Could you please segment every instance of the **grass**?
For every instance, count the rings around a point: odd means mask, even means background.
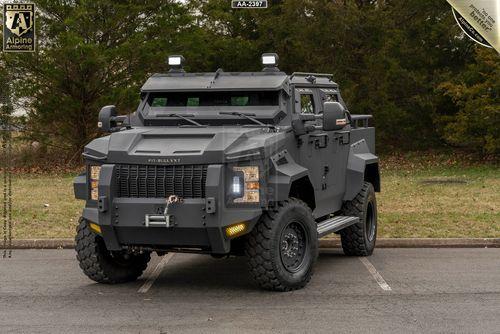
[[[84,203],[81,201],[74,199],[72,182],[73,180],[73,175],[34,175],[18,174],[13,176],[12,185],[13,194],[12,198],[13,204],[12,214],[14,223],[13,234],[13,238],[17,239],[32,238],[72,238]]]
[[[402,170],[387,170],[382,172],[382,191],[378,196],[379,222],[379,236],[387,237],[500,237],[500,169],[493,167],[476,167],[458,168],[434,168],[427,170],[414,171]]]
[[[444,159],[442,163],[430,163],[425,159],[412,158],[411,163],[405,158],[396,159],[392,157],[385,160],[390,162],[382,165],[382,192],[377,195],[379,214],[379,237],[500,237],[500,168],[496,164],[477,165],[471,164],[461,165],[459,161]],[[72,238],[84,203],[74,199],[72,185],[73,175],[66,174],[44,175],[16,174],[13,178],[13,200],[14,238]]]

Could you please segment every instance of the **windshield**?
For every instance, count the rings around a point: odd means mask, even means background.
[[[279,106],[279,92],[274,91],[270,92],[235,92],[183,92],[151,93],[148,99],[148,104],[150,108],[188,107],[191,108],[213,106],[245,107],[258,106]]]

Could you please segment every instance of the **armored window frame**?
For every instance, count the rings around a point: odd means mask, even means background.
[[[337,94],[325,94],[325,102],[339,102],[339,99]]]
[[[300,112],[303,113],[315,114],[316,112],[316,105],[314,99],[314,95],[311,91],[310,93],[301,93],[299,97],[299,102]],[[304,97],[308,97],[309,99],[307,102],[304,98]],[[302,104],[305,102],[307,105]]]
[[[184,92],[154,92],[149,94],[147,103],[149,108],[172,108],[179,107],[183,108],[202,107],[250,107],[273,106],[279,106],[279,91],[202,91]]]

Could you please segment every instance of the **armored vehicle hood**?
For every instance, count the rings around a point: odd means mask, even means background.
[[[284,140],[287,132],[273,129],[236,126],[232,127],[220,127],[193,128],[179,127],[142,127],[119,132],[93,140],[85,147],[84,156],[90,160],[94,160],[104,163],[149,164],[208,164],[261,159],[271,153],[271,148],[279,146],[278,142]]]

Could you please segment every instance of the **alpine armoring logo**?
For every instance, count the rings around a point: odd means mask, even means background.
[[[14,4],[4,4],[3,17],[3,50],[7,52],[35,52],[35,5],[30,3],[16,3]]]
[[[480,45],[494,49],[500,53],[500,0],[447,0],[452,8],[452,13],[458,25],[462,30],[465,35]]]
[[[465,19],[464,17],[459,14],[456,10],[452,8],[452,11],[454,16],[457,23],[467,36],[476,42],[486,47],[487,47],[491,48],[492,46],[480,35],[478,31],[471,26]]]

